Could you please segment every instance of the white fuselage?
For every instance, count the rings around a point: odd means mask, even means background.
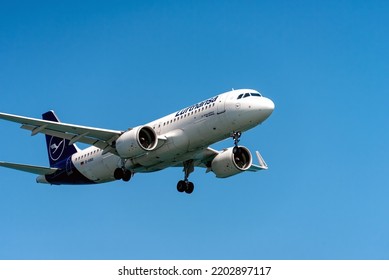
[[[90,180],[97,183],[116,180],[113,175],[115,169],[122,166],[134,173],[145,172],[151,172],[178,165],[187,160],[191,159],[212,144],[227,138],[235,131],[245,131],[254,127],[266,120],[274,109],[274,104],[270,99],[260,96],[258,92],[254,90],[240,89],[221,94],[146,124],[156,132],[157,136],[164,139],[164,144],[154,150],[137,157],[125,159],[111,153],[104,153],[101,149],[91,146],[72,155],[71,159],[74,166],[80,173]]]

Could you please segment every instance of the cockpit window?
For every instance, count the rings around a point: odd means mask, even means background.
[[[239,99],[248,97],[252,96],[261,97],[263,96],[259,93],[244,93],[246,94],[241,94],[236,98]]]

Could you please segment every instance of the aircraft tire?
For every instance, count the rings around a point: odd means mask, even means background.
[[[192,182],[188,182],[186,187],[185,191],[187,194],[191,194],[194,190],[194,184]]]
[[[177,188],[178,192],[184,192],[186,189],[187,188],[186,185],[185,181],[181,180],[180,180],[177,185]]]
[[[131,171],[125,170],[123,173],[122,180],[125,182],[131,181],[129,180],[132,178],[132,174]]]
[[[117,180],[119,180],[123,178],[124,174],[124,173],[123,169],[119,168],[116,168],[114,172],[114,178]]]

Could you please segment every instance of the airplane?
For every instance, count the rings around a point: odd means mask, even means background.
[[[242,133],[263,123],[272,113],[275,106],[272,100],[263,96],[258,91],[251,89],[239,89],[222,93],[158,119],[146,124],[137,126],[126,130],[112,130],[64,123],[60,122],[53,110],[42,114],[42,119],[32,118],[4,113],[0,113],[0,119],[21,124],[21,129],[31,130],[31,136],[39,134],[45,134],[50,167],[46,167],[6,162],[0,161],[0,166],[37,174],[36,182],[57,185],[65,184],[76,185],[104,183],[116,180],[128,181],[137,173],[145,173],[159,171],[169,167],[183,167],[184,179],[177,182],[177,191],[192,194],[195,185],[189,181],[189,175],[194,171],[195,167],[204,167],[207,173],[212,172],[219,178],[226,178],[247,171],[267,170],[268,166],[258,151],[256,153],[258,164],[253,164],[253,158],[249,149],[243,146],[238,145]],[[210,145],[231,137],[234,142],[233,146],[219,151],[212,149]],[[77,148],[76,142],[84,143],[91,146],[84,149]]]

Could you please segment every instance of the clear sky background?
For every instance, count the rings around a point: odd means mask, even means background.
[[[218,179],[198,168],[190,177],[197,187],[192,195],[177,193],[176,184],[184,175],[179,167],[151,174],[137,174],[129,183],[115,182],[92,186],[54,186],[35,184],[35,175],[2,168],[0,172],[0,259],[389,259],[389,129],[389,5],[387,1],[297,1],[9,1],[0,3],[0,111],[39,118],[43,112],[53,108],[64,122],[120,130],[142,124],[233,88],[255,88],[276,103],[274,114],[262,125],[242,135],[241,143],[253,151],[259,150],[269,165],[269,171],[242,174],[226,179]],[[48,166],[48,160],[43,135],[32,137],[17,124],[0,121],[0,160]],[[219,149],[232,146],[234,142],[230,139],[211,147]]]

